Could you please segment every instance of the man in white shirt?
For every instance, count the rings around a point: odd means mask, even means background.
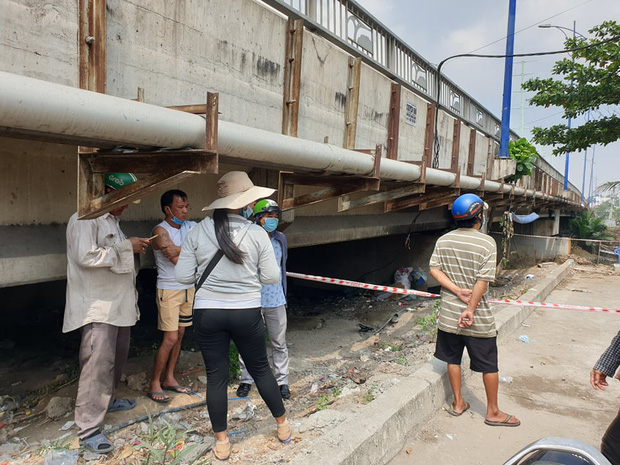
[[[158,271],[157,284],[158,327],[163,333],[163,340],[156,354],[150,388],[147,396],[155,402],[166,403],[172,399],[164,393],[165,390],[180,393],[188,393],[187,388],[181,386],[174,377],[174,371],[180,354],[182,339],[186,328],[192,324],[194,288],[191,284],[179,284],[174,277],[174,270],[184,240],[188,232],[197,223],[187,220],[189,206],[186,193],[180,190],[169,190],[162,195],[160,201],[162,211],[165,216],[164,220],[154,228],[153,232],[156,236],[152,242]]]
[[[115,391],[119,383],[128,354],[131,327],[139,320],[135,282],[138,268],[134,254],[143,254],[149,245],[148,239],[133,237],[127,238],[120,229],[119,218],[129,205],[124,205],[95,219],[87,220],[78,220],[76,212],[70,219],[67,226],[67,288],[63,332],[80,329],[82,334],[79,358],[81,368],[75,409],[75,422],[78,428],[78,437],[85,448],[95,453],[108,453],[115,448],[101,430],[106,412],[128,410],[135,407],[135,402],[127,399],[115,399]],[[105,173],[106,193],[136,181],[135,175],[128,173]]]

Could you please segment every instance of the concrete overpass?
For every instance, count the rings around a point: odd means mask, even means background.
[[[286,207],[287,237],[294,248],[407,233],[415,212],[426,212],[415,225],[414,231],[436,231],[449,225],[448,206],[461,191],[477,192],[490,203],[497,218],[505,210],[544,213],[536,232],[557,232],[560,215],[583,208],[577,188],[562,191],[563,177],[542,159],[531,176],[512,186],[502,180],[514,171],[513,161],[497,159],[499,120],[453,82],[438,77],[435,68],[353,1],[333,1],[328,8],[316,0],[298,2],[243,0],[155,3],[146,0],[106,2],[95,0],[65,0],[36,6],[24,0],[2,0],[0,47],[0,194],[3,204],[0,215],[0,288],[65,278],[64,225],[77,206],[86,214],[97,215],[117,203],[144,196],[142,204],[123,215],[126,231],[145,236],[160,217],[158,195],[169,185],[188,191],[196,220],[200,218],[200,207],[215,197],[215,180],[229,169],[247,169],[256,182],[279,188],[279,202]],[[140,174],[141,186],[114,196],[102,196],[101,171],[123,166]]]

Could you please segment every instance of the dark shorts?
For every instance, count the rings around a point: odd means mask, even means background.
[[[472,371],[483,373],[498,373],[498,357],[496,337],[486,338],[480,338],[448,333],[438,329],[435,357],[450,364],[460,365],[462,358],[464,348],[466,348],[470,358],[470,367]]]

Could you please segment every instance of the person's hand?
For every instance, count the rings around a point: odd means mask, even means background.
[[[596,391],[596,389],[605,390],[605,386],[608,386],[608,383],[606,381],[606,375],[599,371],[593,369],[590,374],[590,381],[592,386]]]
[[[461,313],[457,324],[459,328],[468,328],[473,324],[474,320],[473,310],[467,309]]]
[[[144,254],[146,250],[149,246],[150,244],[148,240],[146,238],[130,237],[129,239],[132,245],[133,251],[135,253]]]
[[[459,299],[460,300],[466,304],[468,304],[470,300],[473,291],[471,289],[467,289],[459,288],[459,289],[456,293],[456,295]]]
[[[181,247],[177,246],[174,245],[174,244],[170,244],[160,249],[165,258],[166,258],[171,261],[175,259],[180,255]]]

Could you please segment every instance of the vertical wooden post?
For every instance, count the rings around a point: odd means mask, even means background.
[[[433,150],[435,131],[435,121],[436,105],[432,103],[427,104],[427,109],[425,131],[424,153],[423,156],[424,163],[424,167],[432,167]]]
[[[361,58],[357,58],[349,57],[348,68],[347,91],[345,114],[345,128],[344,133],[343,148],[350,149],[355,148],[358,109],[361,73]]]
[[[470,131],[469,149],[468,154],[467,172],[467,176],[473,176],[474,168],[475,153],[476,143],[476,131],[474,127]]]
[[[387,159],[397,160],[398,156],[399,135],[401,100],[401,91],[402,87],[401,84],[395,83],[391,83],[390,113],[389,115],[388,130]]]
[[[297,137],[299,104],[303,40],[303,21],[290,18],[287,23],[284,76],[282,134]]]
[[[453,137],[452,154],[450,171],[456,172],[459,165],[460,140],[461,128],[461,122],[459,119],[455,119],[453,129]]]
[[[80,88],[101,93],[106,93],[106,0],[79,0],[79,31],[78,35],[79,65],[79,82]]]

